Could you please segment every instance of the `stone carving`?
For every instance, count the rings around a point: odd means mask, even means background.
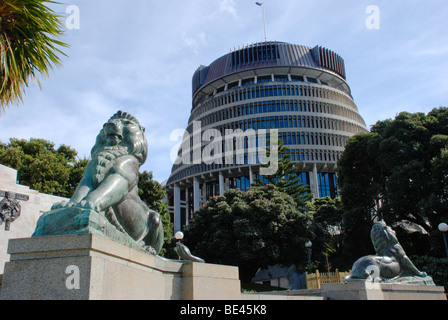
[[[407,284],[418,285],[435,286],[433,279],[425,273],[418,270],[406,254],[399,242],[394,231],[383,221],[381,221],[374,224],[371,231],[371,239],[377,254],[378,255],[362,257],[354,263],[351,273],[343,279],[344,282],[361,281],[367,281],[387,283]]]
[[[4,191],[0,191],[0,196],[4,197],[0,204],[0,226],[5,222],[5,231],[10,231],[10,224],[19,218],[21,213],[21,206],[18,200],[27,201],[29,200],[29,196]]]
[[[145,130],[136,118],[125,112],[119,111],[105,124],[97,137],[96,143],[91,152],[91,160],[75,193],[69,202],[55,204],[50,212],[43,215],[39,220],[33,237],[63,234],[93,233],[103,235],[133,247],[142,247],[153,253],[159,253],[162,247],[164,235],[160,215],[156,212],[149,209],[139,197],[138,190],[139,167],[146,161],[148,150],[147,141],[144,134]]]

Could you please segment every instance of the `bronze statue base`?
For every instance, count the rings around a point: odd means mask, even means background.
[[[64,235],[91,234],[105,237],[111,240],[135,249],[155,254],[154,250],[150,248],[146,248],[118,229],[107,220],[105,216],[93,210],[74,207],[68,208],[57,209],[43,214],[39,219],[34,233],[32,237],[38,237]]]

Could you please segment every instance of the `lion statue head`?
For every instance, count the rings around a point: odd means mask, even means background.
[[[392,255],[393,247],[400,244],[393,229],[388,226],[384,221],[377,221],[373,226],[371,230],[371,240],[374,247],[378,255],[384,256],[388,256]]]
[[[106,122],[97,137],[96,142],[91,152],[93,158],[97,154],[107,149],[107,150],[122,149],[124,154],[132,155],[136,157],[141,165],[145,163],[148,155],[148,144],[145,135],[145,128],[141,126],[138,120],[133,116],[127,112],[119,111]]]

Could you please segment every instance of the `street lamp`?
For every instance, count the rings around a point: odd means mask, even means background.
[[[305,247],[307,248],[308,253],[308,257],[309,273],[311,274],[312,265],[311,264],[311,259],[312,247],[312,243],[313,242],[309,241],[305,243]]]
[[[438,227],[439,231],[441,231],[443,236],[446,252],[448,258],[448,247],[446,234],[448,231],[448,224],[444,223],[441,223]]]
[[[178,231],[175,235],[175,239],[179,241],[181,241],[184,237],[184,233],[180,231]]]

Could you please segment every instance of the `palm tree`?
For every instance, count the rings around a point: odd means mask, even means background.
[[[66,55],[58,48],[68,45],[56,39],[63,35],[63,25],[54,11],[47,7],[45,3],[55,3],[54,1],[38,0],[0,0],[0,79],[1,83],[0,94],[0,114],[9,104],[22,102],[24,91],[32,79],[42,88],[38,75],[48,76],[52,68],[61,64],[58,54]]]

